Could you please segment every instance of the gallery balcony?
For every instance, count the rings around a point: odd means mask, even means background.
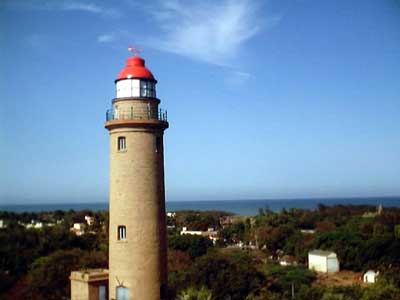
[[[116,109],[113,108],[106,111],[106,120],[105,127],[109,129],[125,127],[161,127],[165,129],[168,128],[167,111],[160,109],[156,110],[152,109],[130,109],[126,110]]]

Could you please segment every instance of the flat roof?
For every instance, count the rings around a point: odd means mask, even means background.
[[[82,269],[84,270],[72,271],[70,277],[71,280],[75,280],[89,282],[101,281],[108,280],[108,269]]]
[[[335,257],[336,255],[337,254],[331,251],[319,250],[313,250],[309,252],[309,254],[314,255],[321,256],[325,256],[325,257],[329,256],[333,254]]]

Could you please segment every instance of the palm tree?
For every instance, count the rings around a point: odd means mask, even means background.
[[[198,289],[191,287],[181,292],[178,297],[178,300],[213,300],[212,292],[203,286],[199,289]]]

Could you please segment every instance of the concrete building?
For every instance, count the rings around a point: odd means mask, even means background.
[[[206,231],[195,231],[187,230],[187,227],[183,227],[180,233],[180,235],[197,235],[209,238],[214,244],[215,244],[218,239],[218,231],[214,230],[214,228],[208,228],[208,230]]]
[[[142,299],[151,300],[166,299],[167,281],[166,217],[165,204],[163,133],[168,127],[167,117],[166,113],[159,109],[160,100],[156,97],[156,80],[151,72],[145,66],[145,61],[136,55],[127,60],[126,67],[120,72],[115,81],[116,89],[116,98],[112,100],[112,108],[107,111],[105,128],[109,130],[110,142],[110,183],[109,206],[110,221],[109,226],[109,299],[126,300]]]
[[[188,230],[187,227],[183,227],[180,233],[180,235],[201,235],[199,236],[203,235],[203,231],[200,231]]]
[[[374,270],[368,270],[367,272],[363,274],[363,282],[368,283],[375,283],[379,274],[379,272],[375,272]]]
[[[72,227],[71,226],[70,231],[74,233],[75,235],[80,236],[84,234],[85,232],[85,227],[86,227],[84,223],[74,223]]]
[[[75,271],[71,272],[70,278],[71,284],[71,300],[106,300],[108,296],[108,270],[100,269],[87,269],[89,270]]]
[[[29,229],[30,228],[36,229],[40,229],[43,228],[43,223],[41,222],[36,221],[32,220],[31,219],[31,223],[25,225],[25,227]]]
[[[89,226],[93,225],[95,221],[94,217],[93,217],[86,215],[85,216],[85,220],[88,226]]]
[[[309,269],[317,271],[317,272],[330,273],[338,272],[339,270],[339,262],[336,253],[329,251],[317,250],[313,250],[308,253],[308,259]]]
[[[315,229],[301,229],[301,231],[300,229],[301,233],[306,234],[315,234],[316,230],[315,232]]]

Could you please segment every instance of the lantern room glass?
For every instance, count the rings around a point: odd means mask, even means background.
[[[140,83],[140,96],[143,97],[156,97],[155,83],[152,81],[145,80],[141,80]]]

